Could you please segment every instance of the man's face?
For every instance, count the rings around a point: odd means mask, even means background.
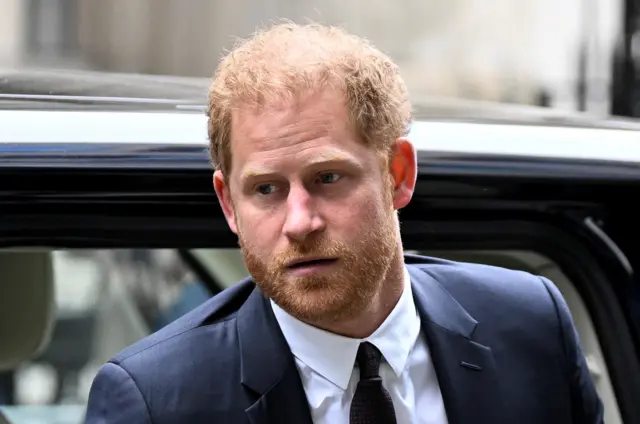
[[[397,220],[394,207],[393,178],[378,153],[358,140],[355,130],[348,120],[347,111],[339,93],[324,91],[306,97],[297,103],[283,104],[258,110],[244,109],[234,113],[232,121],[232,172],[227,176],[215,173],[216,190],[231,229],[238,235],[247,268],[264,293],[292,315],[307,321],[334,321],[351,317],[363,309],[376,294],[399,248]]]

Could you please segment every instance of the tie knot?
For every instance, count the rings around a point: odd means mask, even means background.
[[[360,370],[360,379],[367,379],[379,377],[379,369],[381,357],[381,352],[372,344],[368,342],[360,343],[357,354],[356,361]]]

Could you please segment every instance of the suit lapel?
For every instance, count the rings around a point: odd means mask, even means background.
[[[506,409],[502,402],[503,397],[500,391],[496,367],[491,349],[473,340],[473,335],[478,324],[446,290],[440,283],[418,268],[408,266],[411,277],[415,303],[420,315],[423,329],[433,361],[444,402],[449,424],[498,424],[511,422],[505,417]]]
[[[256,287],[238,313],[238,331],[241,366],[241,382],[253,396],[254,402],[246,411],[249,421],[253,424],[282,423],[311,424],[312,422],[306,396],[293,357],[278,325],[269,302]]]
[[[266,391],[253,405],[246,409],[247,415],[251,424],[283,423],[294,423],[311,424],[312,422],[305,394],[299,378],[297,370],[295,367],[287,369],[282,379],[271,388]]]

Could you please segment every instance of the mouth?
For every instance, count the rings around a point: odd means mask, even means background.
[[[335,258],[305,258],[297,260],[291,261],[287,266],[287,268],[293,270],[305,268],[310,267],[316,267],[330,265],[335,263],[339,259]]]

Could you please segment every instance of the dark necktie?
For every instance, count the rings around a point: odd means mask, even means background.
[[[381,357],[380,351],[372,344],[366,342],[360,344],[357,354],[356,361],[360,371],[360,378],[352,402],[350,410],[350,424],[396,424],[396,417],[391,397],[382,384],[382,380],[379,374],[379,369]]]

